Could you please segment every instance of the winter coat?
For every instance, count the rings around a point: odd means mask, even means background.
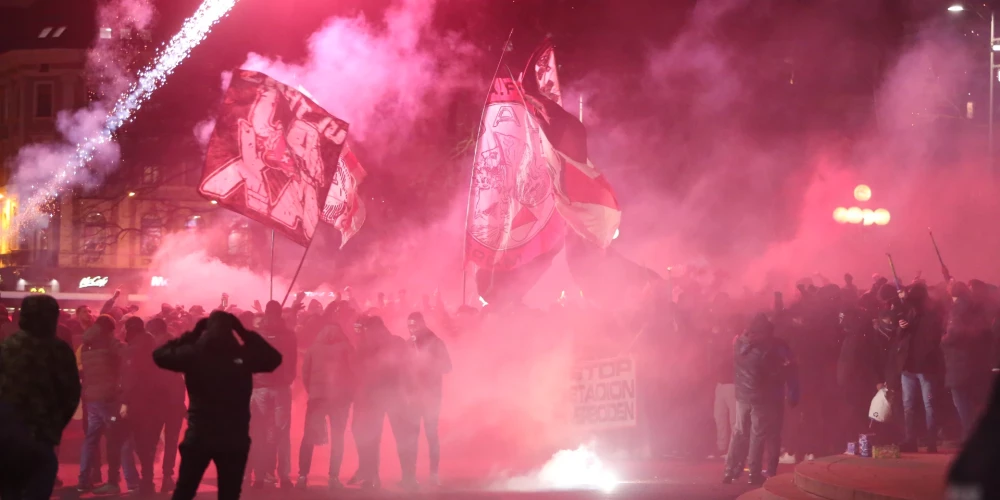
[[[83,386],[83,399],[87,402],[116,402],[120,399],[121,369],[121,345],[113,336],[113,332],[105,332],[101,330],[100,326],[95,324],[84,333],[83,344],[80,353],[81,375]]]
[[[354,399],[361,404],[373,403],[381,405],[392,404],[406,397],[406,388],[410,380],[410,351],[405,340],[386,331],[381,333],[367,332],[361,341],[356,355],[355,372],[357,379],[357,391]]]
[[[943,332],[943,323],[939,315],[928,309],[924,309],[915,313],[914,318],[905,329],[899,329],[898,334],[896,358],[899,370],[914,373],[933,375],[941,375],[944,369],[944,362],[940,344]]]
[[[18,331],[0,344],[0,400],[13,407],[36,441],[55,446],[60,443],[63,430],[74,416],[80,401],[81,387],[74,354],[70,346],[56,337],[55,332],[38,332]]]
[[[186,411],[185,401],[186,395],[186,390],[183,375],[169,370],[157,369],[155,375],[156,381],[155,386],[159,389],[160,406],[161,410],[172,416],[183,415]],[[154,336],[154,350],[164,345],[174,338],[168,334],[160,336]]]
[[[272,372],[282,364],[282,355],[255,332],[247,332],[242,344],[228,350],[213,349],[211,345],[200,341],[201,333],[189,332],[176,339],[170,341],[153,352],[153,359],[160,368],[184,374],[186,388],[189,396],[188,425],[184,439],[185,444],[213,450],[245,450],[249,445],[250,399],[253,388],[253,374]]]
[[[873,390],[877,384],[884,381],[884,349],[880,344],[881,334],[877,333],[869,320],[857,311],[847,311],[845,315],[843,326],[845,335],[840,347],[836,370],[837,385],[842,388],[851,388],[862,387]]]
[[[295,380],[298,354],[296,337],[293,331],[289,329],[281,319],[271,319],[265,318],[260,329],[260,335],[281,354],[283,360],[281,366],[271,372],[262,372],[254,375],[254,388],[271,388],[290,387]]]
[[[429,330],[417,336],[413,343],[414,353],[412,357],[412,374],[415,387],[418,393],[424,396],[440,398],[443,390],[443,376],[451,372],[452,364],[449,353],[446,346],[442,340]]]
[[[354,355],[354,349],[347,338],[338,327],[328,326],[320,329],[312,346],[304,353],[302,367],[302,380],[310,400],[344,400],[352,397],[355,384],[355,379],[352,366]]]
[[[146,416],[158,411],[162,405],[165,388],[158,386],[160,370],[153,361],[152,355],[155,342],[152,336],[144,332],[129,335],[127,339],[127,345],[122,348],[122,395],[121,402],[129,407],[129,413]]]
[[[754,404],[774,403],[781,404],[784,398],[785,387],[788,387],[788,400],[794,404],[798,403],[799,393],[798,376],[790,348],[784,341],[775,337],[755,338],[744,334],[737,337],[734,343],[735,392],[737,401],[741,403]]]
[[[950,387],[959,387],[969,385],[987,384],[991,377],[991,367],[990,353],[991,345],[989,328],[986,319],[981,310],[977,308],[967,299],[961,298],[955,302],[949,314],[945,336],[940,340],[945,366],[945,386]]]

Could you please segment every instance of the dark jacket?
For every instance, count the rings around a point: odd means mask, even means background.
[[[758,325],[760,319],[755,319],[749,330],[736,338],[734,344],[735,393],[738,402],[750,404],[783,403],[786,385],[788,392],[789,403],[797,404],[799,397],[799,384],[796,366],[790,349],[784,341],[769,334],[761,332]]]
[[[429,330],[417,336],[414,343],[415,354],[412,358],[412,374],[417,392],[422,395],[440,398],[442,393],[443,381],[443,376],[451,372],[452,364],[450,356],[446,346],[442,340]]]
[[[122,369],[121,373],[122,385],[122,393],[121,402],[129,407],[129,412],[138,415],[147,416],[160,408],[165,388],[158,385],[159,380],[158,375],[161,370],[154,364],[152,356],[155,341],[152,336],[144,332],[127,334],[127,345],[122,348]]]
[[[272,372],[262,372],[254,375],[254,388],[268,388],[289,387],[295,381],[298,354],[296,338],[294,332],[286,327],[284,321],[279,318],[270,320],[266,316],[260,328],[260,335],[281,354],[283,360],[280,366]]]
[[[378,333],[367,332],[358,347],[355,365],[355,372],[358,384],[355,400],[362,404],[372,403],[381,405],[395,403],[405,397],[405,390],[410,374],[410,352],[405,340],[386,331]]]
[[[844,338],[841,344],[836,369],[837,384],[842,388],[863,388],[874,391],[876,384],[884,381],[885,366],[882,341],[884,337],[875,330],[870,319],[859,310],[853,309],[844,312],[843,320],[841,324],[844,334]]]
[[[923,308],[912,314],[912,319],[906,329],[900,328],[898,332],[896,359],[899,370],[915,373],[934,375],[941,375],[944,368],[943,357],[940,344],[943,332],[943,323],[939,315],[928,308]]]
[[[221,450],[245,450],[249,445],[250,399],[253,387],[253,374],[273,371],[282,364],[281,354],[267,343],[261,336],[253,332],[247,332],[242,344],[224,348],[213,348],[211,344],[200,340],[204,334],[195,330],[169,342],[154,351],[153,359],[160,368],[183,373],[189,398],[188,426],[183,443],[208,449]]]
[[[83,388],[83,399],[87,402],[117,402],[121,394],[121,347],[119,343],[113,336],[113,332],[103,332],[99,324],[94,324],[84,334],[80,360],[82,368],[81,373]]]
[[[959,387],[969,385],[988,384],[991,377],[991,342],[988,322],[982,311],[966,298],[959,298],[953,305],[948,317],[945,336],[940,340],[945,366],[945,383],[947,387]]]
[[[337,325],[324,327],[319,330],[313,345],[304,353],[302,367],[302,380],[310,400],[338,400],[349,399],[353,393],[355,382],[352,365],[354,356],[354,349],[347,338]]]
[[[55,332],[33,332],[19,331],[0,343],[0,400],[11,405],[36,440],[54,446],[60,443],[62,433],[76,411],[80,401],[81,389],[75,356],[71,347],[55,336]]]
[[[169,370],[157,369],[155,374],[156,382],[156,387],[161,391],[159,395],[160,409],[170,415],[183,415],[186,411],[185,401],[186,391],[183,375]],[[153,336],[154,342],[154,350],[164,345],[168,342],[174,339],[168,333],[161,336]]]

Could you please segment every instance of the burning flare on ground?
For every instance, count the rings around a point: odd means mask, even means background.
[[[78,171],[93,159],[95,153],[100,146],[111,141],[115,132],[134,117],[134,113],[148,100],[152,93],[164,83],[166,79],[188,56],[193,48],[200,44],[212,29],[235,5],[238,0],[205,0],[194,14],[186,20],[181,29],[158,54],[154,61],[137,74],[137,80],[126,93],[119,97],[113,109],[106,119],[104,126],[97,134],[79,143],[66,165],[47,181],[38,186],[31,186],[33,192],[21,206],[21,210],[15,222],[16,227],[20,228],[27,222],[35,220],[41,215],[40,208],[75,181]]]
[[[547,490],[598,490],[609,493],[615,489],[619,481],[615,473],[608,468],[598,456],[591,446],[583,445],[574,450],[569,449],[556,452],[549,461],[545,463],[538,472],[530,475],[512,478],[505,483],[505,489],[518,491]]]

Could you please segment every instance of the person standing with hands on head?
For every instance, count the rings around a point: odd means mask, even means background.
[[[763,484],[762,466],[763,454],[767,452],[769,461],[767,471],[773,475],[778,465],[786,386],[788,403],[794,408],[799,402],[799,387],[797,369],[792,356],[791,350],[785,342],[774,335],[774,326],[763,312],[756,315],[747,330],[735,339],[734,345],[735,369],[735,386],[737,405],[737,418],[727,458],[723,482],[729,484],[742,473],[745,460],[749,468],[749,483],[754,484]]]
[[[189,500],[194,498],[208,464],[214,460],[218,474],[218,499],[233,500],[240,498],[242,482],[250,447],[250,399],[253,388],[253,374],[272,372],[282,365],[282,355],[257,333],[248,330],[231,314],[216,310],[206,319],[200,320],[193,330],[155,350],[153,356],[155,363],[162,369],[183,373],[189,397],[188,426],[180,448],[181,464],[173,500]]]
[[[449,353],[443,341],[427,327],[423,315],[419,312],[412,312],[408,318],[408,327],[414,352],[413,362],[414,388],[413,408],[417,434],[419,431],[419,425],[422,420],[428,445],[430,481],[435,487],[440,485],[439,469],[440,457],[439,421],[443,396],[443,376],[451,372],[452,364]]]

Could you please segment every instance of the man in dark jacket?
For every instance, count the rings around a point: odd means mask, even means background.
[[[283,488],[292,488],[290,456],[291,452],[290,435],[292,394],[291,387],[296,375],[297,359],[296,337],[282,318],[282,306],[276,301],[268,301],[260,329],[263,337],[282,354],[283,365],[271,373],[261,373],[254,376],[254,388],[251,400],[251,410],[253,415],[254,441],[252,466],[254,473],[254,487],[262,487],[275,481],[275,466]]]
[[[991,347],[989,324],[983,308],[975,302],[969,289],[965,284],[958,282],[952,285],[951,290],[954,302],[948,316],[945,334],[941,341],[945,364],[945,384],[950,390],[963,428],[963,438],[968,437],[987,399],[992,378],[990,353]]]
[[[935,398],[940,392],[942,374],[944,367],[941,343],[943,325],[939,316],[933,311],[928,302],[927,287],[920,282],[911,286],[905,296],[902,312],[897,321],[899,326],[896,357],[897,366],[901,371],[901,379],[905,426],[905,438],[900,451],[917,452],[918,425],[917,418],[918,412],[916,407],[922,397],[926,422],[926,439],[929,453],[937,452],[937,425],[935,407]]]
[[[739,476],[746,459],[749,470],[749,480],[751,484],[763,484],[762,459],[764,452],[768,453],[768,470],[772,475],[777,468],[786,386],[788,403],[793,407],[799,403],[799,389],[797,371],[790,349],[784,341],[774,336],[774,326],[764,313],[759,313],[752,321],[748,329],[734,340],[735,371],[735,386],[738,414],[726,462],[724,482],[729,483]]]
[[[10,436],[25,446],[9,446],[4,431],[15,431],[9,422],[4,422],[0,433],[0,467],[0,498],[48,499],[51,495],[58,471],[58,459],[55,451],[60,442],[63,431],[73,417],[80,400],[81,387],[74,354],[70,346],[55,337],[60,307],[55,299],[44,295],[27,296],[22,303],[19,321],[20,330],[0,343],[0,406],[11,408],[12,417],[18,419],[18,427],[23,427],[28,435]]]
[[[354,402],[354,414],[352,428],[358,450],[359,468],[351,483],[359,482],[364,489],[376,489],[380,487],[379,469],[381,440],[384,421],[388,415],[397,445],[404,485],[407,489],[416,486],[416,435],[409,414],[407,396],[404,386],[409,372],[407,346],[403,339],[391,334],[379,317],[360,317],[354,325],[359,338],[355,367],[358,384]]]
[[[413,402],[415,432],[419,433],[419,426],[422,419],[428,446],[430,479],[434,485],[439,485],[440,441],[438,432],[443,393],[443,376],[451,372],[452,364],[448,351],[443,341],[428,328],[421,312],[412,312],[408,318],[408,327],[415,352],[413,358],[413,383],[414,387]]]
[[[162,483],[160,491],[166,493],[174,491],[175,484],[173,478],[178,448],[180,430],[186,413],[185,400],[186,391],[183,376],[178,373],[165,370],[156,370],[154,377],[155,381],[154,386],[158,389],[159,412],[154,417],[153,428],[156,435],[163,433]],[[166,322],[160,318],[153,318],[146,325],[147,331],[153,336],[155,349],[174,339],[168,332]]]
[[[81,471],[78,488],[81,492],[93,490],[93,486],[90,482],[90,474],[100,441],[103,436],[107,442],[108,480],[104,486],[94,490],[95,494],[117,494],[121,492],[119,482],[119,471],[123,468],[128,490],[138,489],[139,478],[135,466],[132,448],[121,424],[121,377],[122,357],[121,346],[114,337],[115,322],[110,316],[101,315],[85,333],[80,356],[83,401],[88,423],[81,456]]]
[[[161,400],[166,390],[157,384],[159,371],[153,361],[152,356],[155,340],[146,332],[143,320],[137,317],[131,317],[125,321],[125,340],[127,345],[123,350],[121,424],[134,444],[140,467],[140,478],[139,491],[143,494],[154,493],[153,480],[153,470],[156,448],[161,429],[156,426],[158,420],[157,415],[161,413]]]
[[[272,372],[282,364],[281,354],[267,343],[261,336],[244,328],[233,315],[216,310],[208,319],[200,320],[193,330],[155,350],[152,358],[160,368],[184,374],[190,405],[188,412],[188,426],[180,450],[182,459],[173,500],[189,500],[194,498],[203,475],[210,462],[215,462],[218,478],[218,495],[220,500],[234,500],[240,497],[242,479],[249,451],[250,399],[253,388],[253,374]],[[242,341],[242,346],[233,335],[234,330]]]
[[[304,432],[299,454],[299,476],[296,487],[306,488],[313,456],[314,446],[325,441],[328,425],[330,442],[329,489],[338,489],[342,487],[339,477],[344,449],[344,437],[354,389],[354,379],[352,368],[354,349],[333,315],[333,309],[329,308],[325,316],[328,322],[319,332],[313,344],[305,353],[302,365],[302,380],[308,395]]]

